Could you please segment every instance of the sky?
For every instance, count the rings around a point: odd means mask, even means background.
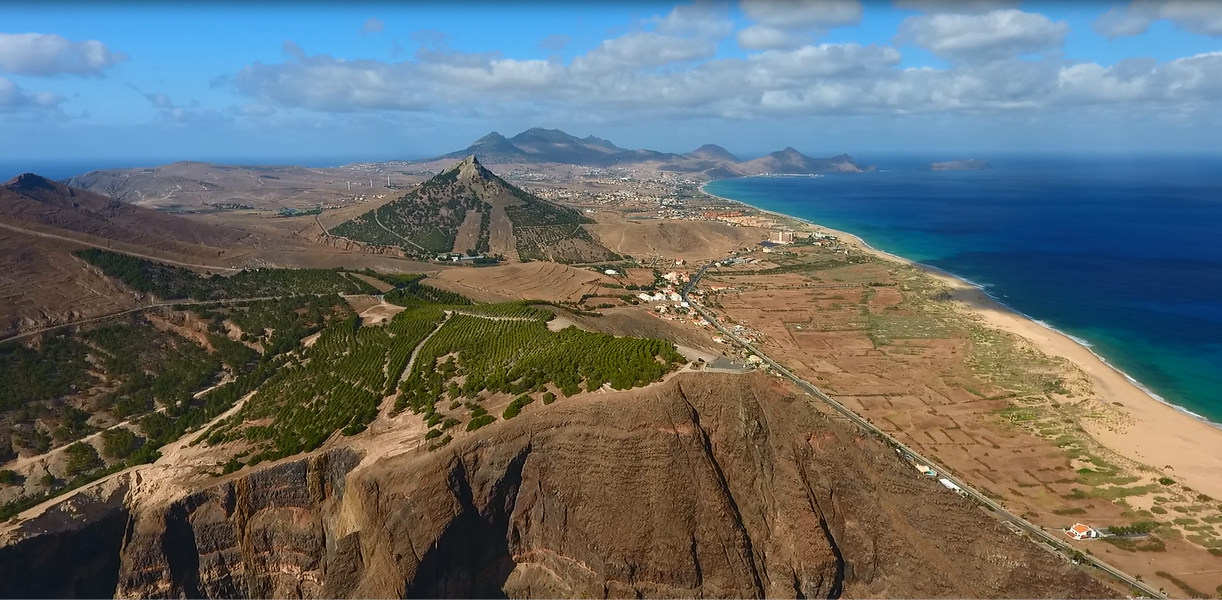
[[[948,158],[1009,153],[1220,153],[1222,144],[1222,1],[1174,0],[1019,2],[1008,0],[741,0],[737,2],[244,2],[110,3],[0,2],[0,140],[0,161],[73,160],[381,160],[422,158],[461,149],[492,130],[509,136],[535,126],[606,138],[623,147],[682,152],[713,142],[747,157],[791,146],[813,156],[853,153],[940,153]]]

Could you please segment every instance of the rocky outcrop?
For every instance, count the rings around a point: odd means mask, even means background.
[[[498,423],[435,452],[411,451],[380,460],[341,449],[269,467],[165,504],[134,509],[125,528],[117,528],[95,554],[115,553],[114,590],[119,597],[609,597],[613,596],[706,597],[1101,597],[1115,593],[1065,562],[1012,535],[969,502],[918,475],[882,443],[827,419],[762,376],[691,374],[643,391],[565,399],[549,406],[532,406],[516,419]],[[53,566],[70,572],[77,567],[65,556],[31,565],[37,579]],[[84,536],[84,531],[54,534],[42,542],[44,556],[69,544],[58,536]],[[111,508],[121,521],[126,508]]]

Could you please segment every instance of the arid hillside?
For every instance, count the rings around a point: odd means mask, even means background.
[[[410,450],[381,458],[340,447],[226,478],[215,485],[175,498],[147,494],[149,483],[134,479],[44,513],[9,533],[0,552],[0,579],[14,596],[215,597],[1108,597],[1117,594],[1075,567],[1011,534],[967,501],[916,474],[885,445],[828,420],[763,376],[690,374],[635,392],[584,395],[531,409],[515,420],[465,436],[437,451]]]
[[[762,240],[767,239],[768,233],[765,229],[749,227],[739,227],[724,223],[701,221],[658,220],[646,221],[633,221],[613,215],[600,215],[601,222],[587,227],[599,242],[617,253],[642,259],[651,256],[679,257],[692,261],[720,258],[735,250],[745,246],[754,246]]]
[[[253,234],[232,228],[200,223],[122,202],[108,197],[55,182],[34,174],[25,174],[0,185],[0,220],[7,223],[17,223],[54,228],[160,250],[205,256],[221,260],[228,258],[227,249],[290,248],[301,244],[267,233]]]

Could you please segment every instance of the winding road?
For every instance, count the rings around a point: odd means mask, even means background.
[[[866,431],[881,438],[893,447],[917,462],[933,466],[938,474],[958,486],[966,496],[993,511],[995,515],[1031,536],[1035,541],[1042,542],[1062,553],[1068,558],[1076,558],[1100,570],[1150,598],[1165,598],[1163,594],[1128,574],[1090,555],[1079,552],[1059,537],[1045,531],[1038,526],[1010,512],[1001,505],[978,491],[937,463],[930,460],[888,434],[808,382],[798,377],[725,327],[712,314],[699,304],[691,300],[688,295],[707,271],[718,263],[714,261],[703,266],[692,276],[689,282],[681,291],[682,298],[725,336],[758,357],[809,395],[823,401],[841,415]]]

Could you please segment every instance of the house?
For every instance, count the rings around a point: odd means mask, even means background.
[[[933,469],[930,466],[918,463],[914,463],[913,465],[915,469],[924,474],[931,477],[937,477],[937,472]]]
[[[617,270],[611,269],[607,269],[603,272],[607,275],[613,276],[618,274]]]
[[[1064,531],[1068,536],[1076,540],[1087,540],[1101,538],[1102,534],[1088,525],[1080,523],[1076,523]]]
[[[962,493],[962,489],[958,485],[946,478],[939,478],[938,482],[948,489],[954,491],[958,493]]]

